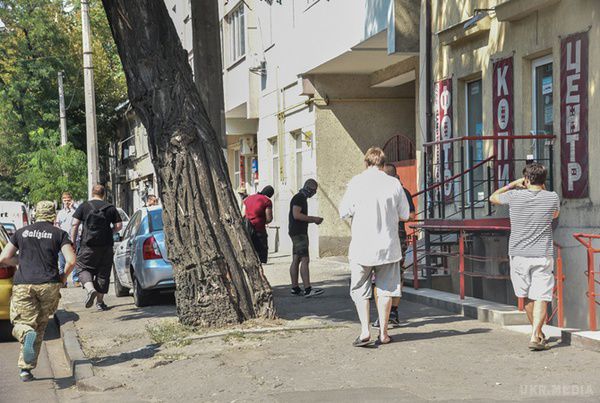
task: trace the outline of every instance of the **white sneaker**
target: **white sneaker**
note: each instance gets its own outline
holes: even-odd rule
[[[311,288],[310,291],[306,292],[305,290],[305,298],[308,298],[322,294],[323,294],[324,290],[323,289],[315,288]]]

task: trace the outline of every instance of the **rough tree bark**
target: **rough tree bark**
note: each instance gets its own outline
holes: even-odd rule
[[[127,79],[129,100],[148,131],[152,159],[157,175],[158,189],[162,200],[164,225],[169,257],[173,264],[177,287],[176,298],[178,317],[183,324],[198,326],[218,326],[240,322],[253,317],[274,317],[272,293],[253,248],[241,224],[241,217],[228,175],[223,153],[205,107],[194,84],[186,53],[181,44],[163,1],[155,0],[102,0]]]

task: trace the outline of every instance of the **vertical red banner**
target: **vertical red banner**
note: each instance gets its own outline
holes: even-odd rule
[[[493,62],[493,124],[494,136],[501,137],[514,135],[513,100],[513,57],[503,59]],[[499,188],[508,184],[514,179],[514,139],[499,139],[494,141],[494,155],[496,156],[495,167],[495,187]]]
[[[570,35],[561,40],[560,97],[561,129],[561,163],[562,197],[572,199],[589,197],[588,154],[588,55],[589,41],[587,32]]]
[[[436,140],[448,140],[453,138],[453,122],[452,93],[452,78],[437,81],[435,90],[436,100]],[[443,174],[444,181],[453,176],[453,144],[450,142],[446,142],[435,148],[438,156],[438,165],[443,162],[443,166],[439,165],[439,169]],[[445,202],[449,202],[453,200],[454,192],[454,183],[451,181],[444,184],[443,191],[443,198]],[[441,176],[439,173],[436,178]]]

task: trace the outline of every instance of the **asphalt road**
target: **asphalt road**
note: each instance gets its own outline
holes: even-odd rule
[[[17,402],[21,403],[32,402],[42,402],[47,403],[58,402],[54,384],[54,376],[50,364],[47,349],[43,344],[38,361],[38,367],[32,372],[36,378],[33,382],[24,383],[19,378],[19,371],[17,367],[17,363],[19,348],[19,343],[15,341],[13,342],[0,342],[0,403],[10,403]],[[53,339],[57,337],[56,329],[50,327],[45,339]]]

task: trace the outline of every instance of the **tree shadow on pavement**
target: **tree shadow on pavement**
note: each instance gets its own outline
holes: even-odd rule
[[[121,353],[117,355],[113,355],[104,357],[95,358],[91,360],[94,366],[101,367],[105,367],[119,364],[130,361],[136,359],[147,359],[151,358],[158,352],[161,344],[150,344],[146,346],[136,350],[128,352]]]

